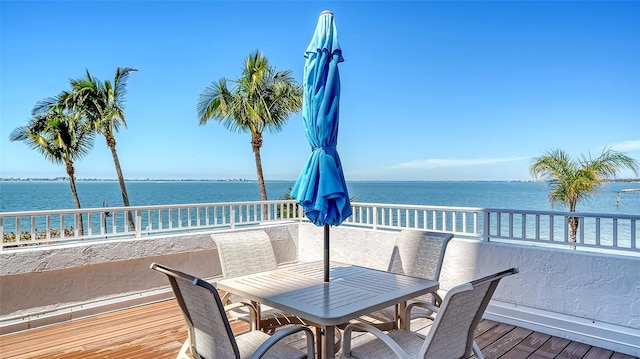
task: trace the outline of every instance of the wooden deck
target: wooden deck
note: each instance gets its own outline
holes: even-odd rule
[[[47,358],[81,358],[85,359],[120,358],[134,359],[139,358],[174,358],[186,337],[186,329],[179,309],[175,300],[170,300],[77,320],[0,336],[0,358],[30,359]],[[476,333],[476,340],[486,358],[514,359],[527,358],[535,359],[550,358],[614,359],[632,359],[636,357],[614,352],[593,346],[543,334],[505,324],[485,320],[480,323]],[[243,322],[234,322],[232,326],[235,333],[245,332],[248,328]]]

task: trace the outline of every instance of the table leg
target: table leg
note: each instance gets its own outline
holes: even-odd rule
[[[336,326],[322,326],[321,329],[320,342],[321,340],[321,347],[318,351],[318,357],[324,359],[330,358],[333,359],[335,358],[335,334]]]
[[[407,329],[406,326],[408,323],[405,322],[405,311],[407,306],[407,302],[403,301],[397,305],[398,314],[397,321],[399,330],[400,329]]]
[[[322,333],[323,329],[319,326],[315,326],[315,334],[316,356],[317,358],[321,358],[322,352]]]
[[[251,301],[251,303],[254,307],[256,309],[255,318],[252,319],[254,320],[251,320],[251,330],[255,330],[260,329],[261,313],[260,303],[253,301]]]

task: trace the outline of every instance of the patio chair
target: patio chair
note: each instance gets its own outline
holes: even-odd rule
[[[150,268],[165,274],[168,278],[178,303],[181,309],[188,328],[188,337],[177,355],[178,359],[190,358],[187,351],[195,358],[244,358],[271,358],[275,359],[288,358],[315,358],[314,335],[309,328],[302,326],[292,326],[279,330],[272,336],[258,330],[254,330],[235,336],[232,331],[226,313],[230,308],[223,306],[218,292],[211,284],[196,277],[156,263],[152,263]],[[283,338],[302,331],[306,335],[307,349],[306,353],[282,342]],[[246,303],[235,303],[232,307],[242,305]]]
[[[456,286],[448,291],[440,307],[433,306],[431,309],[436,313],[434,322],[428,329],[426,336],[407,330],[402,329],[390,331],[386,334],[373,326],[362,323],[350,324],[345,328],[342,349],[344,359],[409,358],[454,359],[469,358],[473,355],[479,359],[483,358],[481,351],[473,339],[475,330],[500,280],[507,276],[518,273],[517,268],[512,268],[483,278]],[[357,346],[351,347],[351,333],[355,329],[372,333],[376,337]]]
[[[453,234],[416,230],[402,230],[396,237],[395,244],[388,267],[389,272],[439,281],[439,278],[447,244],[453,238]],[[356,320],[372,325],[381,330],[386,331],[399,328],[397,318],[399,318],[398,306],[393,306],[368,314]],[[430,293],[409,301],[408,305],[415,303],[427,303],[439,305],[443,299],[436,293]],[[431,314],[430,310],[421,306],[423,309],[416,310],[416,314],[421,311],[421,316],[427,316]]]
[[[216,246],[224,278],[230,278],[276,269],[278,265],[269,236],[262,230],[242,232],[241,236],[236,233],[219,233],[210,235]],[[266,306],[262,306],[258,303],[251,303],[259,312],[259,316],[251,316],[246,306],[237,308],[230,313],[235,319],[246,321],[252,325],[252,329],[259,329],[264,331],[271,332],[280,326],[292,324],[307,324],[298,317]],[[247,300],[231,293],[225,293],[222,298],[223,305],[228,305],[237,302],[247,302]]]

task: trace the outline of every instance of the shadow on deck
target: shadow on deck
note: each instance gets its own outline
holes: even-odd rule
[[[92,359],[105,358],[175,358],[186,336],[186,328],[180,311],[174,299],[104,314],[96,316],[0,336],[0,358],[30,359],[47,358],[69,359],[74,358]],[[479,325],[476,332],[476,340],[486,358],[514,359],[527,358],[535,359],[548,358],[615,359],[633,359],[634,357],[585,344],[547,335],[506,324],[483,320]],[[232,322],[232,328],[236,334],[248,330],[248,326],[243,322]],[[416,329],[425,323],[414,322],[411,328]]]

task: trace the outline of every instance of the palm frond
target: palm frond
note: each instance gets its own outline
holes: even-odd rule
[[[638,164],[633,158],[607,148],[597,159],[582,155],[578,161],[574,160],[564,151],[557,149],[546,152],[541,156],[533,159],[530,168],[533,178],[542,179],[549,183],[549,201],[553,204],[560,203],[568,205],[570,211],[575,211],[577,203],[589,197],[593,192],[597,191],[604,181],[614,178],[622,168],[630,168],[637,176]]]

